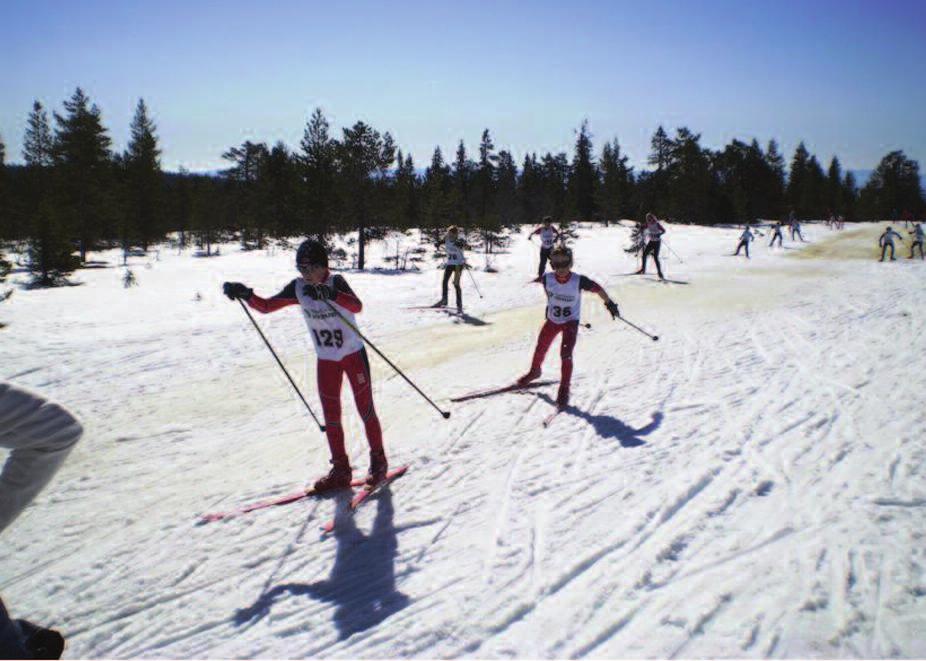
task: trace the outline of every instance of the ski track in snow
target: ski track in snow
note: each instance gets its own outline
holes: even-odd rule
[[[605,284],[629,319],[661,336],[657,344],[608,317],[594,297],[585,297],[575,360],[571,405],[545,430],[540,423],[553,407],[556,385],[461,402],[445,422],[371,354],[376,400],[392,462],[412,464],[408,474],[347,517],[348,494],[307,500],[197,527],[199,514],[253,502],[309,482],[327,467],[327,445],[241,314],[217,293],[222,279],[242,279],[263,293],[277,290],[290,274],[290,254],[240,254],[229,248],[213,261],[166,255],[138,274],[141,287],[122,291],[116,270],[88,273],[84,288],[23,292],[6,303],[0,359],[6,377],[45,391],[79,411],[88,432],[55,480],[4,537],[0,590],[13,615],[58,627],[69,637],[65,657],[150,658],[470,658],[920,657],[926,655],[926,564],[923,333],[926,321],[911,292],[924,276],[920,263],[883,264],[843,258],[841,251],[877,239],[877,224],[837,233],[810,224],[811,256],[757,248],[751,262],[718,258],[735,243],[736,229],[670,226],[674,249],[687,249],[685,265],[666,255],[664,267],[687,287],[616,275],[631,270],[631,258],[615,248],[627,242],[628,227],[582,228],[575,244],[578,270]],[[470,321],[400,309],[433,296],[440,279],[436,269],[388,278],[370,272],[345,274],[367,305],[359,319],[366,334],[439,403],[467,391],[509,382],[527,368],[542,318],[542,291],[521,281],[535,266],[535,247],[520,235],[496,262],[499,274],[477,273],[485,300],[468,293]],[[257,317],[318,413],[313,360],[305,358],[305,329],[296,313]],[[366,443],[348,391],[343,393],[344,427],[356,471],[366,470]],[[558,341],[548,353],[543,378],[559,377]],[[323,541],[318,527],[334,513],[339,526]],[[138,309],[156,311],[163,319],[139,317]]]

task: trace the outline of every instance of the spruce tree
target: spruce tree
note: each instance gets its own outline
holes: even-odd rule
[[[843,184],[841,166],[838,158],[833,156],[827,172],[826,192],[827,198],[827,219],[831,215],[836,214],[844,207],[843,194]]]
[[[859,195],[855,176],[851,171],[847,171],[843,180],[841,198],[843,202],[843,208],[836,212],[848,219],[856,217],[858,200]]]
[[[569,187],[571,194],[572,206],[580,221],[589,222],[594,219],[597,208],[596,196],[598,180],[598,174],[593,160],[591,136],[588,129],[588,121],[584,119],[578,132],[574,150],[572,165],[570,171]]]
[[[259,176],[265,160],[268,156],[269,152],[265,143],[254,143],[248,140],[237,147],[233,147],[222,154],[222,158],[233,164],[224,174],[232,191],[232,226],[239,231],[242,249],[246,250],[263,248],[267,229],[267,209],[260,203],[258,187]]]
[[[605,143],[599,163],[599,169],[601,173],[601,183],[597,192],[597,205],[603,215],[606,225],[611,219],[618,220],[631,214],[632,205],[633,173],[633,168],[627,165],[629,157],[621,154],[621,147],[616,137],[611,143]]]
[[[480,232],[483,243],[487,248],[491,241],[490,237],[496,233],[500,227],[499,218],[495,207],[496,187],[496,164],[499,158],[494,152],[494,144],[491,138],[489,130],[485,129],[482,134],[479,147],[479,158],[473,178],[474,216],[475,223]]]
[[[148,110],[143,99],[139,99],[130,128],[130,140],[123,158],[126,179],[127,197],[127,207],[124,213],[122,238],[123,250],[127,251],[132,240],[139,241],[143,249],[147,251],[149,244],[161,240],[166,232],[161,212],[162,206],[162,176],[156,128],[153,122],[148,115]]]
[[[668,184],[668,177],[667,170],[673,148],[673,142],[660,124],[651,139],[651,152],[648,158],[648,164],[655,167],[648,177],[647,185],[650,191],[647,207],[656,214],[664,214],[667,207],[666,202],[666,195]]]
[[[541,166],[538,161],[536,153],[525,154],[521,174],[518,184],[518,195],[520,215],[519,221],[532,223],[537,222],[542,215],[543,205],[544,184]]]
[[[666,169],[668,188],[668,202],[667,209],[671,217],[689,219],[700,223],[707,222],[712,214],[713,177],[710,160],[710,152],[700,146],[700,136],[683,127],[676,130],[676,137],[672,140],[669,160]]]
[[[443,228],[452,212],[450,167],[445,164],[442,152],[439,146],[434,149],[430,165],[426,170],[422,187],[422,213],[423,229],[429,240],[435,247],[439,246]]]
[[[54,163],[54,144],[47,113],[40,102],[36,100],[27,120],[27,127],[24,138],[23,149],[23,159],[27,167],[50,168]]]
[[[791,162],[786,192],[786,201],[790,211],[794,212],[799,218],[806,217],[809,211],[803,205],[809,197],[805,190],[807,186],[807,169],[810,156],[802,140],[796,149]]]
[[[464,143],[461,138],[456,152],[455,159],[452,169],[453,187],[453,215],[451,219],[455,224],[467,227],[471,216],[472,198],[471,188],[476,164],[468,158]]]
[[[785,184],[786,178],[784,157],[780,154],[777,143],[774,139],[769,141],[766,151],[765,159],[769,169],[769,208],[764,213],[773,218],[778,218],[784,213],[785,199]]]
[[[78,237],[81,263],[85,263],[88,252],[96,247],[98,241],[112,232],[110,222],[114,214],[110,192],[112,159],[109,149],[111,141],[102,122],[100,110],[95,104],[91,106],[89,99],[79,87],[70,99],[64,102],[64,115],[55,114],[56,128],[53,153],[55,158],[58,187],[61,197],[62,226]]]

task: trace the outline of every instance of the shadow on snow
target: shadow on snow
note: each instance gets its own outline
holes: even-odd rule
[[[658,429],[662,422],[664,416],[661,411],[657,411],[652,414],[650,423],[640,428],[631,427],[619,419],[609,415],[593,414],[582,410],[573,405],[569,405],[562,412],[586,420],[602,438],[616,438],[624,448],[638,447],[646,443],[640,436],[645,436]],[[548,395],[540,392],[537,396],[555,407],[555,400]]]
[[[237,611],[234,617],[235,626],[254,624],[268,614],[276,601],[286,596],[304,596],[334,605],[334,622],[341,640],[373,627],[410,604],[410,598],[396,590],[394,561],[397,551],[396,531],[393,524],[394,511],[391,494],[386,488],[377,495],[378,508],[372,530],[367,536],[357,529],[355,518],[348,513],[349,494],[338,501],[337,522],[333,535],[338,545],[334,564],[328,579],[307,584],[297,583],[281,583],[263,592],[251,606]]]

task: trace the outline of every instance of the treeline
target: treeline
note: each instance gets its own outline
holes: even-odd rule
[[[765,146],[734,140],[718,152],[701,146],[700,135],[682,126],[672,136],[659,126],[651,139],[650,169],[636,172],[616,138],[595,149],[587,122],[578,128],[572,153],[528,153],[519,164],[510,151],[496,149],[488,128],[482,133],[477,154],[469,155],[462,139],[449,160],[437,146],[423,173],[388,132],[381,132],[360,120],[336,137],[320,108],[313,112],[297,150],[282,143],[244,142],[221,154],[229,167],[218,176],[162,172],[156,127],[143,100],[138,101],[125,153],[114,153],[99,108],[78,88],[51,124],[46,109],[37,100],[28,116],[21,166],[4,166],[5,150],[0,141],[0,238],[24,245],[38,282],[49,285],[87,261],[89,251],[120,246],[127,252],[164,241],[170,233],[183,246],[192,241],[210,255],[213,243],[236,237],[245,248],[257,248],[282,237],[356,231],[357,266],[364,268],[366,242],[387,230],[420,227],[436,237],[450,223],[478,231],[486,243],[506,226],[537,221],[548,214],[560,221],[612,221],[622,218],[641,218],[646,211],[680,222],[713,223],[784,217],[792,210],[800,218],[822,218],[837,213],[851,220],[890,218],[905,210],[921,216],[924,208],[918,165],[898,150],[885,155],[862,190],[834,155],[825,169],[801,142],[787,165],[774,139]]]

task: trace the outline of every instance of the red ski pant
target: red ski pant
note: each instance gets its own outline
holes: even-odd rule
[[[366,435],[371,451],[383,452],[382,430],[374,406],[372,394],[372,384],[368,359],[364,348],[337,361],[331,360],[317,360],[317,375],[318,389],[321,399],[327,437],[332,457],[335,462],[347,461],[343,429],[341,423],[341,404],[340,397],[343,375],[346,374],[354,395],[355,404],[365,426]]]
[[[532,363],[532,371],[540,370],[548,350],[553,341],[558,334],[562,333],[562,340],[560,353],[561,357],[561,372],[560,389],[568,390],[573,369],[572,355],[577,339],[578,321],[571,321],[560,325],[547,320],[541,330],[537,342]]]

